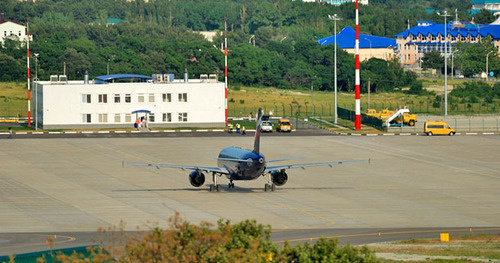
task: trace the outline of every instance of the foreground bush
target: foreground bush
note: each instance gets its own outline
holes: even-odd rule
[[[154,227],[151,231],[129,237],[123,230],[115,231],[116,229],[101,230],[102,237],[100,241],[102,248],[90,248],[91,258],[85,258],[81,255],[73,254],[72,256],[58,255],[57,262],[377,262],[374,255],[367,247],[359,248],[350,246],[340,247],[336,240],[322,238],[312,245],[308,244],[292,246],[287,243],[281,248],[270,241],[270,226],[264,226],[253,220],[246,220],[231,226],[228,221],[220,220],[216,228],[207,222],[199,225],[194,225],[182,220],[178,213],[169,220],[169,228],[165,230],[158,227]],[[45,262],[42,258],[37,262]],[[122,225],[119,229],[123,229]]]

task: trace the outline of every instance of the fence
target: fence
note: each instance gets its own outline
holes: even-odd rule
[[[412,127],[389,128],[389,130],[394,130],[412,132],[419,132],[423,130],[423,124],[425,121],[442,120],[446,121],[459,132],[476,131],[499,131],[498,102],[495,102],[487,104],[481,103],[468,104],[470,103],[451,104],[448,111],[449,115],[445,120],[443,116],[442,108],[435,108],[429,105],[422,108],[418,106],[411,105],[408,107],[412,113],[418,114],[418,121],[416,125]],[[276,116],[282,116],[290,118],[297,123],[297,128],[305,127],[297,120],[311,117],[326,118],[331,118],[334,113],[333,105],[327,104],[315,104],[315,111],[311,110],[309,105],[289,104],[285,105],[270,107],[263,107],[264,112]],[[354,103],[352,104],[339,104],[338,111],[338,117],[347,120],[354,121],[355,117],[355,112],[347,108],[354,108]],[[251,113],[256,113],[259,107],[234,107],[229,109],[229,115],[237,117],[244,117]],[[362,113],[361,118],[363,124],[371,126],[383,131],[383,121],[377,118],[372,117]],[[386,109],[395,109],[399,106],[389,103],[372,103],[369,107],[379,110]],[[476,116],[479,114],[493,114],[492,117],[488,117]],[[362,112],[369,108],[367,102],[362,108]]]
[[[298,116],[302,117],[319,116],[334,116],[334,104],[315,104],[312,110],[310,104],[302,104],[293,103],[286,104],[270,106],[262,106],[265,113],[271,113],[276,116]],[[432,101],[420,102],[416,104],[412,103],[408,104],[388,103],[363,103],[361,105],[361,112],[365,112],[368,108],[378,110],[387,109],[394,110],[403,106],[407,107],[411,113],[420,114],[443,115],[444,111],[444,103]],[[462,103],[452,102],[448,103],[448,115],[467,115],[490,114],[500,114],[500,101],[496,100],[490,103],[483,102],[473,103]],[[234,104],[229,104],[228,112],[230,116],[239,117],[243,117],[248,116],[251,112],[255,115],[259,107],[249,107],[241,106]],[[354,109],[355,103],[338,103],[340,117],[340,108],[345,109]]]

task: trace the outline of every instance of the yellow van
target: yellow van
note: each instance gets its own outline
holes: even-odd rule
[[[280,120],[276,129],[279,132],[291,132],[291,130],[292,124],[291,124],[289,119],[280,119]]]
[[[454,129],[452,128],[446,123],[442,121],[429,121],[424,123],[424,134],[425,132],[428,136],[437,135],[447,135],[452,136],[456,133]]]

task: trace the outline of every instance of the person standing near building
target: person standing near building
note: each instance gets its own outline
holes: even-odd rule
[[[245,126],[242,126],[241,130],[241,134],[244,135],[246,135],[246,130]]]
[[[137,118],[134,124],[134,128],[139,129],[140,124],[140,120],[141,119]]]
[[[9,129],[9,137],[7,138],[12,139],[12,127],[9,127],[8,131]]]

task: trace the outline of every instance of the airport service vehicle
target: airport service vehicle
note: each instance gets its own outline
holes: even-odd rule
[[[373,109],[368,109],[366,112],[367,115],[370,116],[380,119],[388,123],[385,125],[389,126],[391,124],[397,124],[401,125],[401,124],[410,126],[414,126],[417,121],[417,117],[416,114],[410,114],[408,109],[400,109],[396,111],[392,111],[387,109],[382,110],[378,112],[377,110]],[[401,122],[401,113],[403,116],[403,122]]]
[[[452,136],[457,132],[446,123],[442,121],[429,121],[424,123],[424,134],[425,132],[428,136],[437,135],[447,135]]]
[[[311,163],[278,165],[270,165],[270,163],[294,159],[297,158],[284,158],[280,159],[266,160],[264,156],[260,151],[260,142],[262,110],[259,109],[256,131],[253,150],[249,150],[236,147],[229,147],[225,148],[219,153],[217,161],[217,167],[210,167],[194,165],[161,164],[149,163],[140,163],[122,162],[123,165],[147,166],[159,168],[163,167],[180,169],[185,170],[192,170],[189,175],[189,182],[195,187],[201,187],[205,182],[205,173],[212,173],[212,178],[213,184],[210,185],[210,192],[215,191],[220,192],[221,188],[217,181],[218,177],[224,176],[230,181],[227,188],[235,188],[233,181],[243,181],[254,180],[262,176],[268,178],[264,188],[265,191],[275,191],[276,186],[282,186],[289,180],[285,169],[300,168],[305,169],[306,167],[321,166],[328,166],[332,167],[339,164],[368,162],[370,160],[360,160],[340,161]]]
[[[277,126],[276,130],[279,132],[291,132],[292,128],[292,124],[291,124],[289,119],[280,119],[280,120]]]
[[[261,130],[263,132],[272,132],[273,128],[273,126],[271,122],[267,121],[262,121]]]

